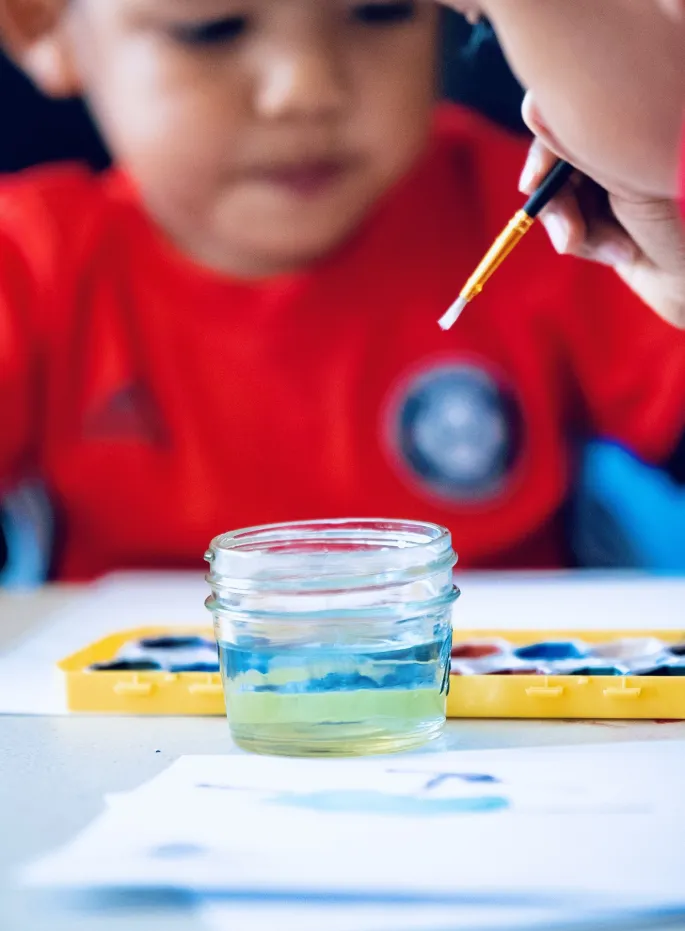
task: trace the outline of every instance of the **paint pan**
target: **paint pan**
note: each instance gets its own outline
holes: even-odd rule
[[[93,672],[130,672],[153,671],[162,671],[162,667],[157,663],[150,660],[140,659],[117,659],[107,662],[97,663],[90,666],[89,670]]]
[[[562,674],[585,677],[600,676],[602,677],[624,676],[629,673],[628,667],[623,665],[613,665],[603,662],[596,665],[592,664],[578,667],[568,671]],[[553,667],[552,674],[558,674]]]
[[[549,670],[548,664],[522,660],[512,653],[499,656],[486,657],[471,664],[476,675],[534,675],[547,674]]]
[[[521,647],[515,650],[515,655],[520,659],[528,661],[553,662],[567,660],[581,660],[588,656],[590,651],[587,645],[579,641],[562,641],[548,640]]]
[[[562,660],[549,663],[550,674],[560,676],[597,676],[606,675],[610,676],[627,675],[630,669],[628,664],[592,656],[588,656],[580,660],[576,659]]]
[[[117,659],[123,662],[149,662],[157,664],[159,668],[173,673],[190,672],[214,673],[220,671],[216,644],[204,637],[182,635],[176,636],[168,635],[156,638],[145,638],[125,644],[117,655]]]
[[[456,676],[472,676],[476,674],[472,665],[463,661],[452,659],[451,664],[451,675]]]
[[[495,676],[526,676],[545,675],[549,674],[549,669],[542,666],[532,666],[524,663],[524,664],[505,667],[491,672],[486,673],[486,675]]]
[[[453,646],[451,655],[453,659],[474,660],[478,660],[494,656],[500,656],[511,652],[511,646],[506,641],[500,640],[478,640],[459,643]]]
[[[680,677],[685,676],[685,659],[671,658],[661,663],[650,666],[645,666],[632,671],[633,675],[643,676],[664,677]]]
[[[592,650],[592,656],[617,662],[633,662],[640,659],[645,659],[651,656],[657,656],[664,652],[665,647],[663,642],[656,638],[623,638],[596,645]]]

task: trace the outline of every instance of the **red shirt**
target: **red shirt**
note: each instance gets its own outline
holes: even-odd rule
[[[0,476],[4,488],[23,477],[40,475],[56,507],[61,527],[58,574],[63,579],[87,578],[115,568],[199,566],[210,537],[227,529],[273,521],[343,516],[403,517],[435,521],[450,527],[464,567],[554,567],[567,561],[560,511],[569,493],[575,441],[584,435],[614,436],[651,461],[667,458],[685,426],[685,338],[637,302],[610,272],[552,254],[544,236],[533,231],[448,335],[436,323],[519,201],[515,181],[525,153],[520,144],[475,118],[451,108],[440,113],[432,143],[420,165],[381,202],[352,240],[328,259],[299,275],[258,284],[231,280],[194,266],[167,245],[118,174],[96,177],[73,168],[52,168],[7,182],[0,192]]]

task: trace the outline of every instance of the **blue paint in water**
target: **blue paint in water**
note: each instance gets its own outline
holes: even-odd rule
[[[270,753],[298,754],[391,752],[416,746],[438,735],[445,721],[445,700],[449,685],[451,630],[447,624],[436,622],[431,631],[420,630],[416,639],[407,633],[400,642],[366,642],[362,630],[359,637],[337,642],[264,643],[241,635],[236,643],[219,641],[220,664],[227,710],[234,738],[243,748]]]
[[[308,644],[286,649],[279,645],[219,643],[222,671],[228,692],[235,687],[252,692],[291,694],[387,689],[411,690],[416,689],[435,689],[437,695],[447,690],[451,641],[449,630],[444,637],[426,642],[412,643],[400,649],[371,648],[361,644],[341,644],[334,647]],[[265,676],[290,671],[295,673],[289,681],[286,674],[278,683],[260,682],[241,683],[241,676],[249,672],[258,672]]]

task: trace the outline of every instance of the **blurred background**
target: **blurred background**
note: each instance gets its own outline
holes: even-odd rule
[[[659,469],[646,466],[626,450],[609,443],[593,442],[584,450],[578,484],[569,507],[574,559],[579,567],[606,569],[643,569],[655,572],[685,572],[685,495],[681,481],[685,474],[685,441],[671,462]],[[79,101],[57,102],[43,99],[5,57],[0,56],[0,173],[12,173],[37,164],[62,160],[84,160],[98,171],[108,165],[108,157],[84,106]],[[443,96],[477,110],[515,133],[526,133],[520,117],[522,90],[509,70],[490,28],[485,23],[473,28],[456,14],[446,13],[444,22],[441,84]],[[0,502],[0,586],[31,586],[49,579],[54,537],[51,509],[39,486],[26,486]]]

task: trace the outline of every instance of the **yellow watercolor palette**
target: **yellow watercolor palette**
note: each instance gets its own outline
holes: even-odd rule
[[[587,674],[579,675],[544,673],[529,675],[451,675],[447,709],[448,717],[457,718],[677,720],[685,719],[685,677],[662,675],[598,675],[589,670]],[[535,631],[455,631],[454,643],[505,641],[517,649],[545,641],[580,642],[596,648],[618,641],[657,640],[667,646],[685,643],[685,632],[677,630],[661,631]]]
[[[214,639],[213,630],[195,628],[186,630],[150,627],[119,632],[98,641],[61,661],[58,666],[64,675],[68,710],[74,712],[87,712],[103,714],[169,716],[205,716],[226,715],[220,673],[189,672],[177,673],[161,671],[91,671],[91,666],[112,661],[127,643],[153,637],[189,635]]]
[[[452,674],[446,712],[450,718],[604,719],[685,719],[685,674],[593,674],[591,666],[585,674],[557,674],[540,667],[535,674]],[[211,628],[174,629],[151,627],[120,632],[99,640],[57,664],[64,677],[68,709],[72,712],[127,715],[178,716],[223,716],[225,712],[220,673],[213,671],[174,671],[151,669],[92,669],[112,662],[128,644],[152,638],[179,637],[214,639]],[[454,636],[455,648],[462,644],[505,641],[513,650],[525,653],[531,645],[545,643],[581,643],[598,652],[617,641],[659,640],[667,651],[670,645],[685,643],[685,631],[469,631],[457,630]]]

